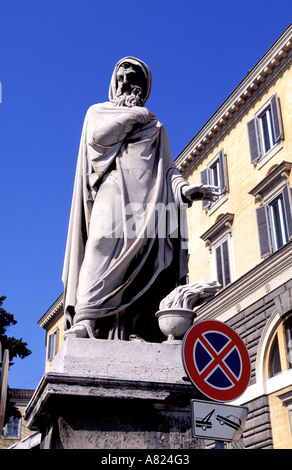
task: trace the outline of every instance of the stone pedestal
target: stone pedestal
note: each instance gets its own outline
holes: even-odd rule
[[[67,338],[52,364],[52,371],[44,375],[32,399],[27,408],[25,417],[29,428],[37,430],[42,434],[41,448],[90,449],[189,449],[201,447],[199,442],[191,436],[191,423],[190,398],[200,398],[195,388],[186,378],[181,357],[181,344],[176,342],[156,343]]]

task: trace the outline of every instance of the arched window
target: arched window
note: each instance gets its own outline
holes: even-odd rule
[[[287,358],[288,366],[289,369],[292,368],[292,316],[290,316],[286,321],[284,324],[285,337],[286,345]]]
[[[282,371],[280,355],[278,338],[277,334],[276,334],[271,347],[269,359],[269,377],[272,377],[278,374]]]

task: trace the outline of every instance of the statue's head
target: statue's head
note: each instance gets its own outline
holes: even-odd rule
[[[109,96],[110,100],[121,106],[132,106],[134,105],[143,106],[147,100],[150,94],[152,79],[149,67],[141,60],[133,57],[126,57],[120,60],[115,67],[112,77],[109,92]]]

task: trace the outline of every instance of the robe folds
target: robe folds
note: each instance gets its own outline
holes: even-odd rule
[[[123,311],[146,293],[162,272],[173,265],[172,277],[176,286],[187,273],[186,246],[182,245],[187,237],[185,212],[188,205],[182,200],[181,189],[187,184],[176,168],[171,154],[168,133],[152,112],[144,107],[119,107],[110,102],[90,106],[84,121],[77,163],[63,272],[64,294],[65,330],[83,319],[99,319]],[[174,285],[169,278],[169,292]]]

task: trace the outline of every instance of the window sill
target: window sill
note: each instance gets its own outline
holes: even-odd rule
[[[282,149],[283,145],[282,146],[282,141],[280,141],[274,145],[271,149],[256,162],[256,166],[258,170],[262,168],[276,153]]]
[[[207,211],[209,216],[215,212],[228,198],[227,193],[224,193],[223,195],[219,197],[217,201],[211,205],[211,206]]]

